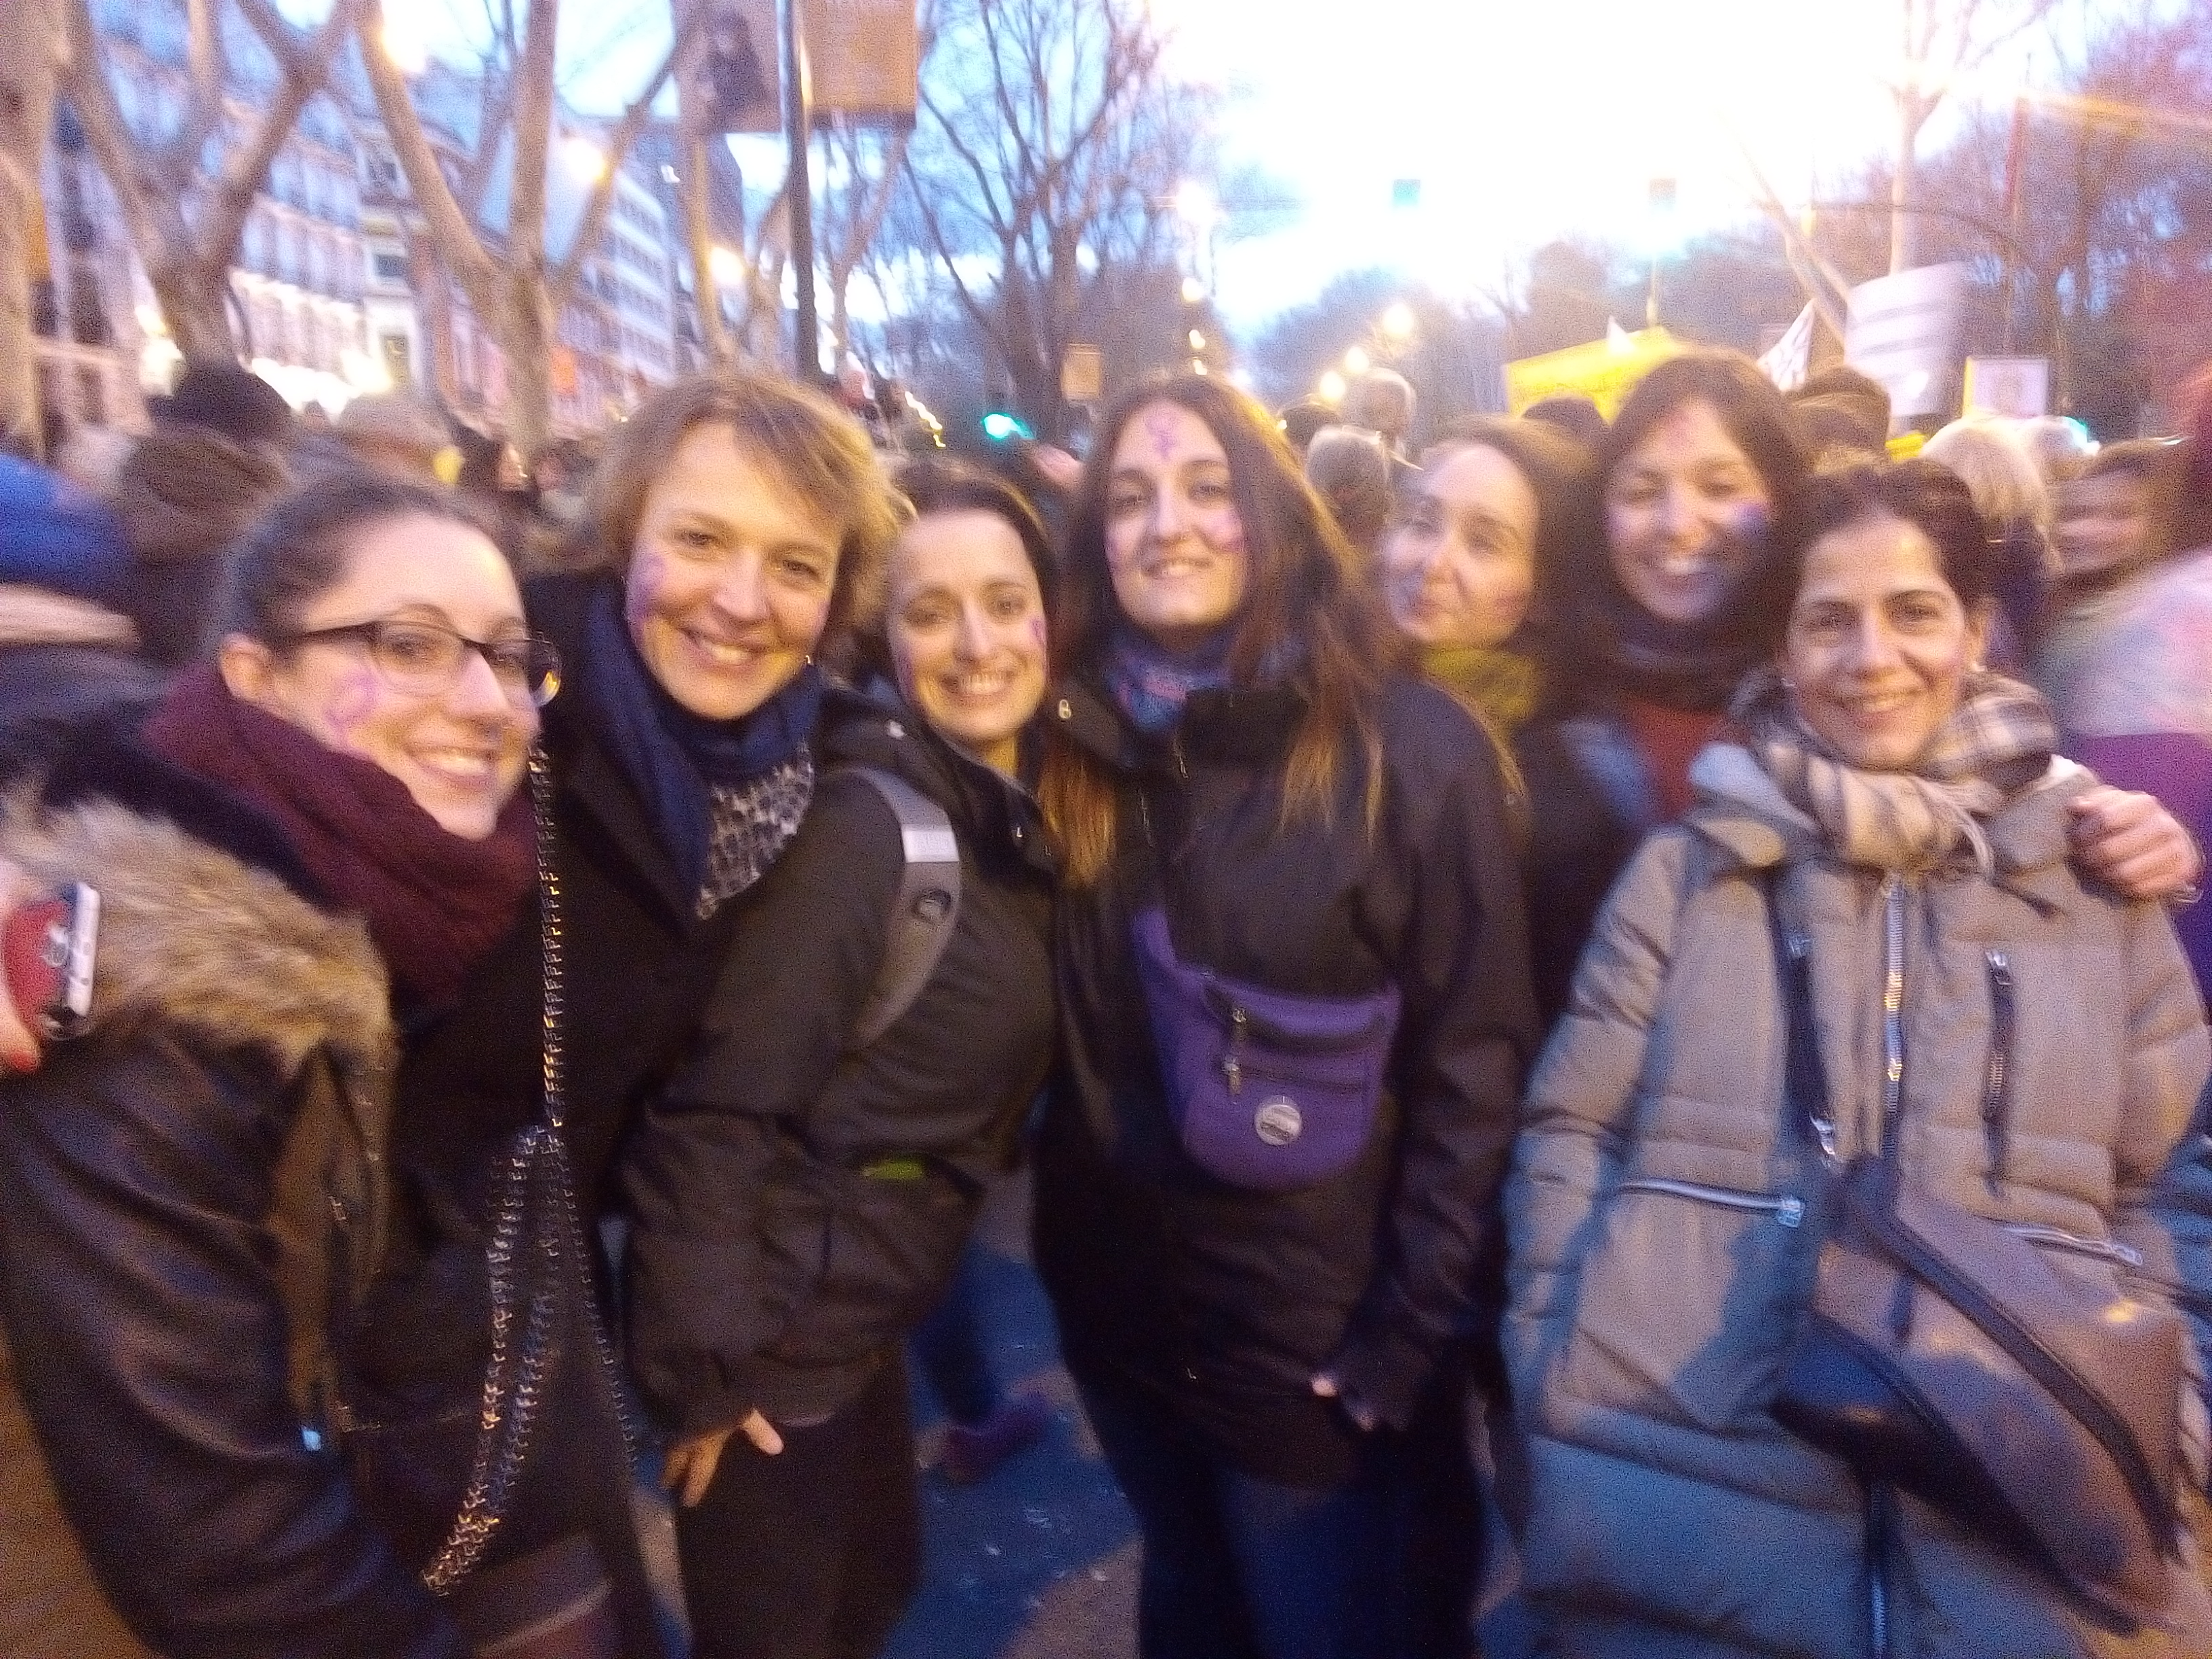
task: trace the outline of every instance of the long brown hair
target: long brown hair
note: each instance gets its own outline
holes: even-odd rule
[[[1228,665],[1233,685],[1256,685],[1273,663],[1295,662],[1289,677],[1307,702],[1288,763],[1282,806],[1284,822],[1332,820],[1347,744],[1356,740],[1365,764],[1364,811],[1370,834],[1381,811],[1382,750],[1378,711],[1382,678],[1402,649],[1377,600],[1359,577],[1357,557],[1310,486],[1272,417],[1249,398],[1211,377],[1187,376],[1132,388],[1120,396],[1102,417],[1071,518],[1053,636],[1056,654],[1078,672],[1097,669],[1121,613],[1107,559],[1108,495],[1115,449],[1133,416],[1159,402],[1177,405],[1201,421],[1222,445],[1244,537],[1249,574],[1243,605],[1233,623]],[[1055,741],[1048,750],[1040,795],[1069,881],[1080,886],[1097,880],[1111,860],[1117,828],[1116,782],[1097,762],[1072,744]]]

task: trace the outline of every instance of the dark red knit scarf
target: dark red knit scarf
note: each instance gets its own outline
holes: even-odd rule
[[[502,811],[492,836],[477,842],[449,833],[416,804],[400,781],[367,759],[331,750],[304,729],[232,696],[212,665],[200,663],[181,672],[144,730],[143,741],[155,753],[235,794],[279,826],[307,869],[343,908],[362,914],[394,981],[410,1004],[438,1007],[453,1000],[471,969],[508,932],[537,878],[529,792],[521,789]]]

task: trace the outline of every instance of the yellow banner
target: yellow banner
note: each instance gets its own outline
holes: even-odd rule
[[[1544,398],[1561,394],[1580,394],[1590,398],[1609,422],[1630,389],[1650,368],[1687,349],[1687,344],[1660,327],[1634,331],[1616,331],[1607,338],[1508,363],[1504,371],[1509,412],[1517,416]]]

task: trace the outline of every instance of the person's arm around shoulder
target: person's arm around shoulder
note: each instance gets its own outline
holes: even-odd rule
[[[1516,1396],[1534,1400],[1571,1316],[1588,1222],[1625,1158],[1637,1082],[1643,1069],[1689,878],[1695,831],[1669,828],[1648,838],[1609,896],[1576,975],[1570,1006],[1552,1035],[1531,1081],[1504,1199],[1510,1249],[1504,1348]]]
[[[641,1383],[657,1412],[679,1426],[664,1478],[688,1504],[704,1495],[730,1434],[740,1431],[764,1454],[781,1452],[781,1437],[755,1403],[746,1364],[769,1338],[762,1196],[775,1176],[791,1128],[803,1121],[844,1054],[850,1031],[880,969],[886,946],[888,912],[903,870],[899,825],[889,805],[865,779],[825,774],[798,833],[751,896],[724,961],[690,1060],[648,1109],[626,1153],[624,1182],[635,1223],[629,1253],[630,1340]]]
[[[157,1030],[129,1041],[50,1057],[42,1076],[0,1087],[0,1308],[13,1343],[22,1397],[80,1541],[118,1611],[149,1644],[171,1659],[238,1659],[238,1656],[451,1659],[463,1652],[459,1636],[419,1579],[397,1559],[356,1501],[333,1445],[309,1443],[288,1388],[287,1321],[265,1234],[273,1176],[266,1136],[279,1085],[263,1061],[208,1059]]]

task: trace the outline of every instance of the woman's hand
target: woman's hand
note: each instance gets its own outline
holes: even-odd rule
[[[1349,1419],[1364,1432],[1372,1432],[1380,1419],[1375,1408],[1357,1393],[1346,1387],[1333,1371],[1324,1370],[1315,1375],[1311,1384],[1314,1393],[1319,1397],[1335,1400]]]
[[[2202,880],[2204,856],[2188,830],[2151,795],[2101,786],[2085,792],[2071,802],[2071,836],[2075,854],[2088,870],[2126,896],[2138,901],[2166,901],[2186,894]]]
[[[11,996],[0,993],[0,1074],[35,1071],[40,1061],[40,1047],[35,1036],[18,1016]],[[0,931],[21,907],[40,897],[40,886],[12,861],[0,858]]]
[[[756,1408],[739,1424],[680,1437],[670,1447],[665,1462],[662,1481],[663,1489],[675,1493],[684,1507],[695,1507],[702,1499],[713,1481],[723,1449],[732,1435],[740,1431],[764,1455],[776,1455],[783,1450],[783,1440],[768,1419]]]

